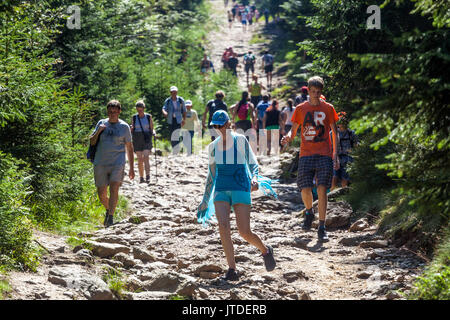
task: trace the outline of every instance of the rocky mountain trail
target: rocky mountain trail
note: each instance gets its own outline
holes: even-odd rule
[[[370,225],[365,228],[351,230],[352,208],[342,201],[329,201],[329,220],[339,217],[338,225],[329,227],[330,242],[319,243],[315,229],[305,232],[301,227],[302,218],[298,215],[302,208],[296,184],[276,184],[279,200],[269,198],[258,191],[253,195],[252,227],[265,243],[273,246],[277,267],[273,272],[266,272],[260,253],[239,236],[232,213],[231,218],[232,233],[237,263],[241,276],[238,282],[228,282],[221,279],[227,268],[216,224],[204,227],[196,222],[196,209],[203,195],[207,166],[207,156],[203,154],[194,156],[177,155],[159,159],[157,184],[155,177],[149,185],[125,179],[120,192],[130,200],[131,215],[111,227],[80,235],[84,244],[73,248],[65,242],[66,238],[41,232],[35,234],[37,241],[48,250],[36,273],[13,272],[9,277],[13,290],[11,299],[134,299],[168,299],[177,295],[196,300],[213,299],[396,299],[401,298],[395,290],[408,288],[412,279],[417,275],[424,263],[409,251],[394,247],[376,233],[376,226]],[[272,161],[262,167],[262,174],[279,171],[279,163]],[[115,292],[112,280],[122,283],[121,290]],[[193,184],[178,183],[189,179]]]
[[[377,233],[377,226],[365,219],[355,220],[351,205],[330,194],[328,206],[327,226],[330,241],[325,243],[318,242],[316,227],[307,232],[301,229],[303,204],[295,181],[281,178],[284,170],[296,155],[287,153],[270,157],[258,156],[261,174],[280,180],[274,185],[279,199],[270,198],[258,191],[252,193],[252,228],[266,244],[273,246],[277,267],[271,273],[265,270],[262,256],[258,250],[241,238],[236,227],[234,212],[231,216],[231,228],[238,270],[241,275],[238,282],[229,282],[220,279],[228,269],[221,244],[217,224],[205,227],[197,222],[196,212],[203,195],[207,171],[207,156],[204,152],[192,156],[180,155],[158,156],[158,176],[156,180],[154,162],[151,157],[152,174],[150,184],[140,184],[137,179],[130,181],[126,176],[119,192],[129,199],[130,215],[108,228],[78,234],[81,244],[74,247],[67,243],[67,237],[36,231],[34,237],[45,252],[36,273],[12,271],[7,277],[12,289],[7,299],[51,300],[88,300],[103,299],[154,300],[181,297],[196,300],[214,300],[281,299],[285,300],[334,299],[402,299],[397,290],[407,290],[415,277],[421,273],[426,262],[408,250],[396,247]],[[221,66],[221,57],[225,47],[232,46],[239,52],[246,52],[250,48],[255,52],[262,52],[265,43],[249,44],[252,34],[261,30],[263,22],[253,26],[251,31],[245,33],[236,21],[229,30],[223,1],[212,1],[214,19],[220,21],[218,29],[209,35],[211,56],[217,71]],[[242,67],[239,72],[240,87],[246,88],[245,74]],[[257,68],[261,81],[265,86],[265,75]],[[281,80],[273,78],[274,84]]]

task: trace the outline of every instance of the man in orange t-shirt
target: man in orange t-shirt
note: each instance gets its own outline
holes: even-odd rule
[[[316,179],[318,195],[319,223],[318,236],[320,241],[328,241],[328,237],[325,230],[325,222],[327,206],[327,189],[331,187],[331,183],[333,174],[333,166],[336,171],[339,167],[339,161],[336,150],[339,142],[336,123],[339,118],[333,106],[325,101],[320,99],[322,92],[324,83],[322,78],[316,76],[308,79],[308,87],[310,100],[302,103],[297,106],[292,116],[292,120],[293,125],[289,133],[280,141],[284,145],[292,141],[296,135],[299,127],[301,127],[301,142],[297,184],[301,192],[303,202],[306,208],[305,218],[302,229],[309,230],[314,219],[312,189],[314,186],[313,180]],[[330,137],[330,128],[333,133],[333,146]]]

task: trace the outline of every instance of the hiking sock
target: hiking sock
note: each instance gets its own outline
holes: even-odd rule
[[[325,228],[325,220],[319,220],[319,228]]]

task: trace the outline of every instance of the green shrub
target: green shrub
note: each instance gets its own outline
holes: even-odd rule
[[[28,217],[29,210],[24,204],[30,189],[26,179],[28,179],[26,171],[20,170],[18,166],[22,162],[5,154],[0,151],[0,265],[5,265],[9,268],[15,267],[35,269],[36,265],[36,252],[31,242],[32,228]]]

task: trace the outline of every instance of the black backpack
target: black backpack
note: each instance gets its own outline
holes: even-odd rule
[[[90,145],[90,143],[89,142],[89,147],[87,152],[86,154],[86,158],[91,161],[92,164],[94,161],[97,148],[98,144],[100,140],[100,138],[101,134],[105,131],[102,131],[99,135],[97,139],[97,141],[95,145]]]
[[[217,110],[221,110],[228,111],[227,108],[226,104],[221,100],[217,100],[212,100],[208,103],[209,115],[209,122],[211,122],[212,116]],[[219,103],[216,103],[217,102]]]

